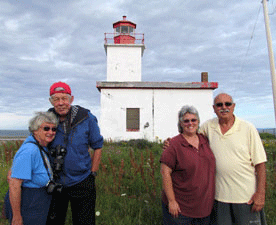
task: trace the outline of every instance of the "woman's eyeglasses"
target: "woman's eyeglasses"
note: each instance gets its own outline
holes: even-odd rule
[[[183,123],[188,124],[186,123],[193,122],[193,123],[197,122],[197,119],[193,119],[189,120],[190,119],[187,119],[183,120]]]
[[[227,102],[223,103],[217,103],[215,104],[217,108],[218,107],[222,107],[223,105],[223,104],[227,107],[231,106],[233,103],[231,102]]]
[[[52,132],[56,132],[57,130],[57,128],[55,127],[51,127],[53,128],[47,126],[43,127],[44,132],[45,131],[49,131],[51,128]]]

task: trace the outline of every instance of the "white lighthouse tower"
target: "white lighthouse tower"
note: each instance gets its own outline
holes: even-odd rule
[[[178,134],[177,124],[178,120],[177,113],[183,105],[193,105],[198,109],[202,122],[213,117],[213,111],[212,107],[213,99],[213,92],[218,86],[218,82],[208,82],[208,73],[204,71],[201,75],[201,82],[172,82],[162,81],[156,82],[146,81],[142,81],[142,58],[145,47],[144,42],[144,35],[135,32],[136,24],[128,20],[123,15],[123,20],[113,23],[113,33],[105,33],[105,41],[104,45],[107,56],[107,77],[106,81],[97,81],[97,87],[101,94],[101,113],[99,122],[102,134],[105,140],[117,141],[135,139],[146,139],[151,141],[162,140],[168,137],[172,137]],[[159,73],[153,76],[159,76]],[[185,73],[182,78],[185,79]]]
[[[135,34],[136,24],[126,19],[126,16],[123,16],[123,20],[113,23],[114,33],[105,33],[105,49],[107,56],[107,81],[116,81],[120,82],[133,81],[141,81],[141,74],[142,60],[143,52],[145,48],[144,41],[144,34]]]

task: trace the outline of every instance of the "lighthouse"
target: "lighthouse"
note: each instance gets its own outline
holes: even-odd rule
[[[156,82],[148,81],[142,81],[141,76],[142,57],[145,49],[144,40],[144,34],[136,33],[136,24],[128,20],[124,15],[123,19],[113,23],[113,33],[105,33],[104,45],[107,58],[107,81],[97,81],[96,86],[101,94],[101,113],[99,122],[102,134],[105,140],[116,141],[136,139],[145,139],[151,141],[156,141],[163,140],[168,137],[172,137],[178,134],[177,124],[178,122],[178,112],[183,105],[192,105],[196,107],[199,112],[202,122],[208,119],[212,118],[213,112],[212,106],[213,102],[213,92],[218,86],[218,82],[208,82],[208,72],[201,73],[201,82],[184,82],[185,76],[183,73],[183,82],[176,82],[160,81]],[[158,77],[159,73],[152,76]],[[169,73],[166,77],[170,77]]]
[[[136,33],[136,24],[132,22],[127,20],[126,16],[123,16],[123,19],[114,23],[113,24],[114,33],[105,33],[105,43],[104,45],[107,57],[107,81],[121,82],[132,81],[136,81],[140,83],[142,74],[142,58],[145,47],[144,42],[144,34]]]

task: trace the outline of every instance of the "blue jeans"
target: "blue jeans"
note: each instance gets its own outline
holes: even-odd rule
[[[169,213],[168,207],[162,202],[163,220],[163,225],[209,225],[210,221],[210,216],[202,218],[193,218],[181,215],[182,214],[177,215],[179,216],[175,218]]]

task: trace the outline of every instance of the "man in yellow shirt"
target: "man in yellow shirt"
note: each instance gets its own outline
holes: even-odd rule
[[[214,206],[212,224],[219,225],[262,225],[266,224],[264,216],[263,209],[265,202],[265,191],[266,173],[265,162],[267,161],[266,154],[264,149],[258,132],[254,126],[250,123],[240,119],[234,115],[235,104],[231,96],[225,93],[221,93],[215,97],[213,107],[217,117],[207,121],[200,127],[199,132],[204,134],[208,137],[211,148],[216,159],[216,181],[215,202]],[[165,140],[164,148],[168,147],[169,142]]]
[[[251,123],[244,121],[234,115],[235,104],[231,96],[225,93],[222,93],[215,97],[213,107],[217,117],[206,122],[200,127],[200,132],[204,134],[208,137],[211,147],[216,159],[216,190],[214,211],[215,219],[215,224],[222,225],[228,225],[237,224],[241,225],[254,224],[260,224],[261,219],[260,212],[263,208],[265,203],[265,189],[266,175],[265,162],[267,161],[266,154],[257,130]]]

